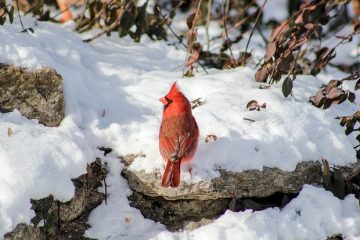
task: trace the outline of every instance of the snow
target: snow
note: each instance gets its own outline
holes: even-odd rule
[[[290,240],[301,239],[324,240],[328,236],[334,235],[342,231],[344,239],[359,239],[360,233],[359,225],[360,223],[360,209],[358,204],[358,200],[351,195],[342,201],[336,198],[330,193],[318,188],[307,185],[306,184],[297,198],[293,200],[281,210],[278,208],[272,208],[257,212],[249,210],[237,213],[228,211],[214,222],[208,225],[192,231],[185,231],[177,233],[171,233],[164,231],[150,239],[157,240],[174,240],[180,239],[195,240],[204,239],[213,240],[222,239],[226,240],[235,239],[259,239],[264,240],[283,239]]]
[[[1,164],[0,185],[0,236],[13,227],[15,223],[24,222],[28,222],[35,215],[31,209],[30,197],[36,199],[47,197],[50,192],[57,199],[64,201],[69,201],[74,195],[74,186],[70,179],[85,173],[84,167],[91,154],[92,150],[86,145],[84,145],[84,136],[78,128],[66,119],[63,122],[62,127],[58,128],[48,128],[33,120],[29,120],[22,116],[18,111],[0,115],[0,132],[2,136],[0,139],[0,160]],[[8,135],[8,128],[12,129],[13,133]],[[70,131],[74,134],[70,136]]]
[[[288,0],[268,0],[266,4],[265,5],[263,12],[263,16],[262,20],[265,22],[268,22],[272,20],[277,20],[275,21],[280,22],[284,20],[288,17],[289,13],[288,12]],[[260,7],[264,4],[265,0],[256,0]]]
[[[0,114],[0,164],[0,237],[21,222],[29,223],[34,214],[30,207],[30,198],[39,199],[50,194],[62,201],[68,201],[73,195],[75,190],[70,179],[85,173],[87,164],[102,154],[96,148],[102,146],[114,148],[114,153],[102,159],[109,163],[110,172],[108,179],[110,195],[107,206],[105,202],[92,212],[89,221],[92,226],[85,235],[100,239],[201,239],[210,234],[214,239],[234,239],[230,236],[241,236],[245,239],[321,239],[334,233],[341,233],[349,237],[360,237],[359,210],[355,207],[359,202],[351,195],[342,201],[323,190],[306,185],[300,195],[282,210],[276,208],[258,212],[227,213],[211,224],[196,230],[173,233],[168,232],[163,225],[143,218],[139,210],[130,207],[127,198],[131,193],[126,181],[119,175],[122,167],[116,156],[142,152],[146,157],[136,158],[130,169],[163,172],[163,162],[158,151],[158,136],[162,107],[157,99],[166,94],[173,82],[177,81],[185,94],[191,100],[200,98],[206,103],[193,111],[201,132],[198,151],[191,165],[193,174],[182,174],[182,181],[194,182],[218,176],[218,168],[240,171],[248,169],[261,169],[265,166],[292,171],[301,160],[316,161],[324,157],[333,165],[345,165],[356,162],[353,136],[347,137],[335,117],[339,115],[349,115],[357,110],[357,104],[346,102],[340,107],[332,107],[325,111],[314,107],[308,103],[308,98],[333,76],[343,74],[338,72],[321,74],[317,78],[309,76],[298,76],[294,83],[293,96],[284,100],[280,83],[268,89],[260,89],[254,80],[254,69],[249,67],[223,71],[211,69],[208,74],[199,71],[194,78],[181,79],[181,69],[175,69],[185,60],[185,52],[161,42],[154,42],[144,37],[140,45],[127,38],[120,39],[116,36],[104,37],[92,44],[83,44],[79,35],[71,31],[71,25],[64,27],[50,23],[36,22],[30,18],[24,18],[25,26],[34,28],[35,34],[19,33],[21,28],[18,22],[0,27],[0,62],[35,68],[46,66],[54,67],[63,78],[66,109],[66,117],[58,128],[49,128],[25,118],[18,112]],[[261,103],[266,102],[268,108],[249,113],[246,108],[247,102],[254,99]],[[219,137],[217,141],[205,144],[204,140],[209,133]],[[354,83],[349,82],[343,87],[352,89]],[[8,128],[13,129],[13,135],[7,136]],[[256,120],[252,124],[243,118]],[[299,217],[297,211],[302,213]]]

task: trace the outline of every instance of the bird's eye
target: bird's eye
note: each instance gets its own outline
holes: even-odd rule
[[[173,101],[167,97],[165,95],[165,98],[167,102],[164,106],[164,111],[172,102],[173,104]]]
[[[166,101],[167,99],[167,105],[171,105],[169,104],[173,103],[173,101],[167,97],[165,96]]]

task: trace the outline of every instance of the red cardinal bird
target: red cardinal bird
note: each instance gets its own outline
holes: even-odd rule
[[[163,116],[160,128],[159,137],[159,145],[160,153],[166,164],[165,171],[162,180],[162,187],[178,187],[180,182],[180,164],[188,162],[193,158],[197,148],[199,135],[199,130],[196,121],[192,114],[190,102],[178,88],[177,84],[175,82],[166,96],[159,99],[164,105]]]

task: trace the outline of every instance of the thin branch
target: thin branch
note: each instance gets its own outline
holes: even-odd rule
[[[229,38],[227,29],[226,24],[226,17],[225,4],[224,0],[222,0],[222,14],[224,27],[226,39],[227,45],[229,49],[234,65],[235,63],[236,65],[236,61],[234,57],[233,52],[232,52]]]
[[[31,8],[24,13],[24,17],[25,16],[29,13],[40,4],[42,3],[42,1],[38,1],[32,6],[31,7]]]
[[[23,33],[24,32],[26,32],[26,28],[25,30],[20,14],[19,1],[20,0],[16,0],[17,8],[18,15],[21,25]]]
[[[243,120],[250,121],[251,122],[255,122],[255,120],[247,118],[243,118]]]
[[[123,8],[121,8],[119,13],[115,22],[114,22],[109,26],[105,28],[104,29],[103,31],[88,39],[83,40],[83,42],[90,42],[103,35],[110,32],[114,29],[119,26],[121,17],[122,17],[123,12]]]
[[[209,32],[209,26],[211,14],[211,10],[212,0],[208,0],[208,10],[207,15],[205,28],[206,32],[207,44],[207,51],[210,51],[210,42],[209,37],[210,39]]]
[[[108,205],[107,196],[108,198],[108,191],[107,190],[108,186],[106,181],[106,177],[105,176],[103,180],[104,182],[105,194],[104,192],[105,196],[105,204]]]
[[[159,10],[160,15],[163,19],[168,28],[174,36],[178,39],[180,44],[187,49],[188,47],[183,41],[181,37],[177,35],[171,27],[169,23],[167,22],[167,18],[161,11],[160,7],[158,5],[157,8],[158,12]]]
[[[160,15],[163,19],[164,20],[166,25],[173,35],[178,39],[180,44],[186,49],[188,49],[188,47],[183,41],[181,37],[177,35],[171,27],[169,23],[168,24],[166,16],[161,12],[161,10],[159,6],[157,6],[157,7],[158,12],[159,10]],[[197,62],[201,67],[204,71],[204,72],[208,73],[203,64],[202,65],[198,59]]]
[[[266,45],[268,44],[268,41],[261,30],[259,26],[256,26],[256,29],[259,33]]]
[[[190,28],[189,33],[191,33],[192,34],[194,30],[195,26],[196,23],[198,18],[201,5],[202,1],[203,0],[200,0],[198,4],[197,9],[195,13],[195,16],[192,23],[191,30]],[[185,73],[185,70],[187,63],[190,51],[192,50],[192,47],[193,43],[191,43],[191,45],[188,44],[186,56],[185,61],[183,68],[183,74],[182,74],[184,78]]]
[[[82,27],[80,22],[74,30],[80,33],[85,32],[87,30],[91,29],[97,20],[99,20],[99,19],[104,12],[105,12],[105,8],[109,7],[107,5],[106,7],[101,9],[89,23],[85,25],[84,24]]]
[[[251,39],[254,32],[256,26],[258,22],[260,16],[267,2],[267,0],[265,0],[262,6],[261,7],[259,12],[256,18],[254,25],[254,27],[253,27],[248,40],[246,45],[245,52],[243,59],[243,65],[245,65],[246,57],[247,50]]]
[[[300,48],[297,53],[295,57],[294,62],[291,69],[290,70],[288,74],[288,76],[291,74],[293,74],[293,80],[294,80],[296,76],[294,72],[296,71],[294,71],[295,69],[297,60],[299,55],[301,51],[301,48]]]
[[[57,221],[57,232],[60,237],[61,227],[61,218],[60,213],[61,215],[60,206],[61,208],[60,202],[61,201],[57,200],[57,218],[58,216]]]

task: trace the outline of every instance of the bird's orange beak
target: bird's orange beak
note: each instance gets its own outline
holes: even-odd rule
[[[169,104],[168,103],[168,102],[165,97],[162,97],[158,100],[161,102],[165,105]]]

